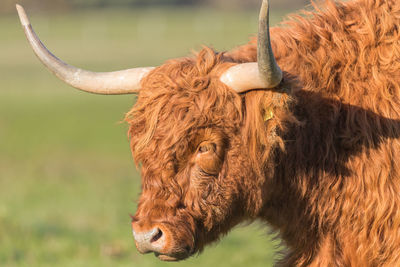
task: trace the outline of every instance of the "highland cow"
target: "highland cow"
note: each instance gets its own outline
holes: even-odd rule
[[[295,16],[282,27],[271,29],[271,43],[269,39],[268,4],[265,0],[261,12],[258,38],[229,52],[219,53],[207,47],[194,56],[171,60],[156,68],[142,68],[110,73],[91,73],[67,65],[48,52],[35,35],[22,8],[18,7],[27,36],[40,59],[60,78],[75,87],[95,93],[138,93],[137,103],[126,116],[133,155],[142,172],[142,191],[137,211],[133,217],[132,226],[138,250],[143,253],[152,252],[162,260],[181,260],[203,250],[204,246],[217,240],[240,222],[259,219],[268,223],[279,235],[287,247],[287,255],[281,261],[281,266],[400,266],[400,2],[396,0],[357,0],[340,3],[330,1],[301,16]]]

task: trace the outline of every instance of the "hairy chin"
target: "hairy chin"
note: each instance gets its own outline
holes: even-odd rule
[[[179,261],[187,259],[190,255],[175,255],[177,256],[166,255],[155,253],[155,256],[162,261],[172,262],[175,261]]]

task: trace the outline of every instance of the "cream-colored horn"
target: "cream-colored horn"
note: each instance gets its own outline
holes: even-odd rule
[[[32,48],[39,59],[44,65],[60,79],[66,83],[76,88],[90,93],[111,95],[116,94],[131,94],[139,92],[141,79],[147,75],[154,67],[140,68],[136,68],[111,72],[94,72],[83,70],[67,64],[55,56],[47,49],[36,35],[22,6],[16,5],[19,17],[27,38]]]
[[[259,20],[258,43],[258,49],[257,56],[258,62],[238,64],[228,69],[220,78],[221,81],[239,93],[245,92],[254,89],[270,89],[279,85],[282,79],[282,72],[277,64],[271,47],[269,25],[269,0],[263,0]]]

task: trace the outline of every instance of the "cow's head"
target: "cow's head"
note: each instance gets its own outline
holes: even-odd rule
[[[142,179],[142,191],[137,212],[133,218],[132,228],[138,250],[143,253],[153,251],[160,255],[160,259],[169,260],[182,259],[201,249],[204,244],[217,239],[220,234],[227,231],[245,216],[245,176],[252,176],[237,167],[249,165],[243,152],[240,134],[242,120],[242,108],[241,97],[219,81],[218,69],[222,58],[209,49],[203,49],[196,58],[171,61],[156,69],[144,79],[143,86],[133,109],[127,116],[130,127],[131,144],[136,163],[141,163]]]
[[[79,69],[64,63],[48,51],[35,34],[22,7],[17,6],[27,37],[39,59],[58,77],[76,88],[93,93],[110,94],[139,93],[137,102],[126,118],[130,125],[131,146],[134,157],[142,172],[142,191],[137,212],[133,217],[132,227],[138,250],[143,253],[154,252],[161,260],[178,260],[183,259],[201,250],[206,244],[216,240],[238,223],[254,216],[261,209],[263,194],[262,190],[265,180],[258,178],[248,150],[243,126],[249,120],[241,93],[258,88],[274,88],[281,82],[282,74],[274,59],[269,38],[268,7],[268,0],[264,0],[261,10],[258,43],[258,63],[235,64],[229,57],[206,48],[195,57],[172,60],[157,68],[138,68],[109,73],[95,73]]]

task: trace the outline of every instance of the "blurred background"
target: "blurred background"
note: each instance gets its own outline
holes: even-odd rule
[[[13,0],[3,0],[0,4],[0,12],[5,13],[13,12],[14,6],[16,2],[29,8],[32,10],[41,10],[45,11],[56,10],[60,11],[65,10],[88,8],[92,9],[97,8],[107,8],[126,7],[130,8],[162,6],[179,7],[185,6],[188,7],[206,7],[230,9],[251,9],[258,8],[261,3],[261,0],[183,0],[21,0],[17,1]],[[311,0],[270,0],[271,4],[273,4],[274,8],[286,8],[290,7],[292,9],[299,8],[309,4]]]
[[[15,11],[15,0],[0,0],[0,266],[222,266],[271,266],[276,256],[279,240],[273,241],[266,228],[258,224],[237,227],[217,245],[207,247],[204,253],[184,262],[169,264],[161,262],[152,255],[138,255],[131,234],[130,217],[135,211],[140,185],[140,177],[133,163],[126,134],[127,126],[120,121],[135,102],[135,96],[103,96],[87,94],[68,87],[51,75],[36,59],[26,41]],[[261,0],[31,0],[22,0],[18,2],[24,5],[39,36],[51,51],[70,64],[95,71],[108,71],[133,67],[159,65],[169,58],[186,56],[203,45],[210,45],[220,52],[245,43],[256,33],[258,10]],[[309,3],[304,0],[272,0],[272,25],[282,21],[285,15]]]

